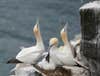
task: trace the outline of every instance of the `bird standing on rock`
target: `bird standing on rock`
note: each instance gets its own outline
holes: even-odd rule
[[[63,50],[64,54],[63,52],[62,57],[60,56],[58,56],[60,61],[63,63],[63,66],[79,66],[85,69],[89,70],[89,68],[79,61],[78,62],[78,58],[76,58],[80,55],[77,55],[81,52],[78,50],[78,52],[75,48],[80,45],[80,39],[79,39],[76,41],[74,46],[72,46],[70,41],[68,39],[68,35],[67,31],[68,25],[67,23],[61,31],[61,37],[64,44],[62,52]],[[63,58],[63,59],[62,60],[62,58]]]
[[[88,68],[85,66],[77,60],[75,58],[77,55],[76,51],[74,49],[75,45],[74,47],[72,46],[71,45],[69,39],[68,41],[67,28],[69,26],[65,25],[63,29],[62,29],[60,33],[61,35],[62,40],[64,44],[63,46],[57,47],[58,43],[58,39],[56,38],[51,38],[49,44],[49,48],[48,55],[45,57],[47,58],[45,58],[40,62],[38,64],[40,67],[47,70],[48,69],[55,69],[56,67],[63,66],[73,66],[78,65],[86,69]],[[76,43],[76,47],[77,45],[77,44],[80,42]],[[51,65],[52,62],[52,67]]]
[[[38,63],[38,65],[39,67],[44,69],[47,70],[54,70],[55,69],[57,65],[54,63],[57,62],[56,63],[60,61],[58,60],[57,60],[55,56],[52,56],[56,54],[56,52],[60,49],[57,47],[58,43],[58,39],[54,37],[55,38],[51,38],[49,42],[49,45],[47,57],[46,55],[44,59],[43,57],[43,60]],[[55,60],[55,61],[54,61],[54,60]]]
[[[57,56],[58,58],[62,63],[62,65],[66,65],[70,66],[71,65],[75,65],[76,64],[74,60],[75,52],[72,46],[71,45],[69,40],[68,39],[68,32],[67,34],[68,25],[66,24],[63,29],[62,29],[60,33],[62,41],[63,41],[64,45],[60,47],[59,52],[57,55],[59,56]]]
[[[43,53],[45,49],[44,45],[40,31],[39,24],[38,22],[37,22],[34,27],[33,30],[36,40],[36,45],[32,46],[33,47],[24,48],[18,53],[15,59],[11,59],[6,63],[22,63],[31,64],[35,64],[39,59],[40,57],[41,59],[42,53]]]
[[[73,50],[71,46],[69,41],[68,40],[67,32],[66,29],[67,31],[67,26],[66,26],[61,30],[60,35],[61,33],[62,42],[63,40],[64,44],[63,46],[57,47],[58,43],[58,39],[56,38],[51,38],[49,42],[49,48],[48,52],[49,52],[46,58],[45,58],[40,62],[38,63],[41,68],[48,69],[56,69],[54,68],[59,66],[68,65],[68,66],[71,65],[75,65],[76,64],[74,60],[74,56],[72,50]],[[50,67],[51,63],[53,63],[51,64],[55,67],[53,68],[52,66],[52,68]],[[49,65],[49,67],[45,67],[48,66]]]

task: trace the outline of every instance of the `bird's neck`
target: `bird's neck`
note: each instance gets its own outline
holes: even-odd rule
[[[36,41],[36,45],[42,47],[44,47],[43,41],[41,36],[40,32],[36,32],[38,33],[35,33]]]
[[[63,39],[64,45],[65,45],[69,44],[68,37],[68,36],[65,32],[62,36],[62,41]]]

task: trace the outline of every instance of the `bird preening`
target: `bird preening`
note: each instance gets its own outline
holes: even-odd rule
[[[81,38],[78,39],[74,41],[69,40],[68,35],[68,23],[66,23],[64,27],[63,27],[59,33],[60,36],[62,40],[63,44],[64,45],[58,46],[59,42],[58,38],[56,37],[54,37],[50,38],[49,42],[48,45],[49,43],[48,49],[45,49],[45,46],[43,42],[42,36],[40,31],[39,22],[38,20],[34,26],[33,31],[36,41],[36,44],[33,46],[25,48],[22,48],[20,52],[14,57],[16,58],[9,59],[7,62],[7,64],[16,64],[16,66],[14,70],[15,71],[19,70],[20,66],[26,67],[27,64],[31,66],[33,65],[35,65],[45,70],[54,70],[58,67],[69,66],[79,66],[85,69],[88,69],[88,67],[81,63],[78,59],[79,56],[80,58],[79,54],[80,56],[80,51],[77,52],[77,47],[79,48],[81,40]],[[34,70],[39,72],[39,69],[36,69]],[[36,68],[34,66],[32,67]]]

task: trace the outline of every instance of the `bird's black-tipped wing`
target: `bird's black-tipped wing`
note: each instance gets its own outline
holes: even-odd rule
[[[50,56],[49,51],[46,57],[46,61],[48,61],[49,63],[50,59]]]
[[[75,59],[74,60],[77,65],[75,65],[83,68],[89,71],[90,71],[89,67],[88,67],[79,61]]]
[[[13,58],[9,60],[5,63],[9,64],[13,64],[20,63],[24,63],[16,59]]]

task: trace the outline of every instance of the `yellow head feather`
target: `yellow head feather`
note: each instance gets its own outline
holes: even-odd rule
[[[58,43],[58,39],[56,38],[51,38],[49,44],[50,45],[57,45]]]

